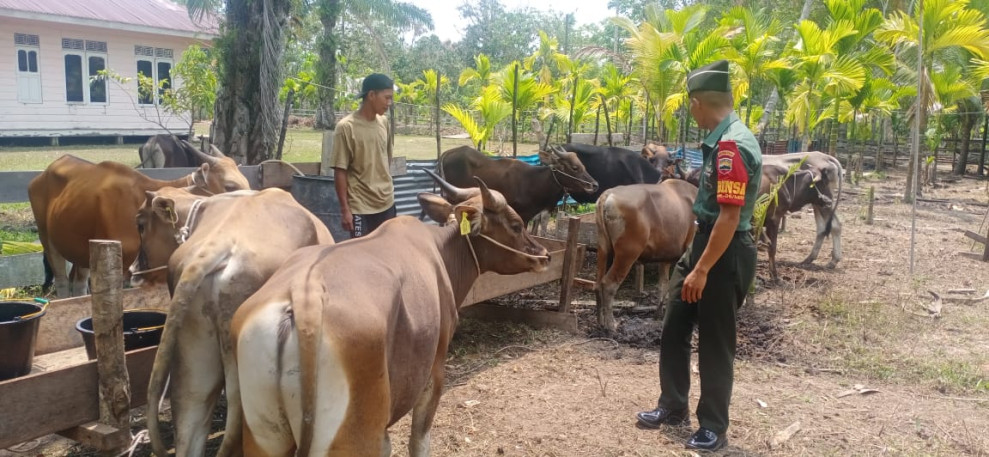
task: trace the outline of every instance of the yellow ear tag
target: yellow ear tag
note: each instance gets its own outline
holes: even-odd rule
[[[460,226],[460,231],[461,235],[465,236],[469,234],[471,230],[471,225],[468,220],[468,216],[466,212],[464,212],[461,219]]]

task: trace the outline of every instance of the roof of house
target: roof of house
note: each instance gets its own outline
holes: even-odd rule
[[[217,34],[217,24],[214,18],[206,16],[201,21],[195,21],[190,18],[185,7],[166,0],[0,0],[0,16],[18,17],[37,20],[117,28],[127,30],[185,36],[213,36]]]

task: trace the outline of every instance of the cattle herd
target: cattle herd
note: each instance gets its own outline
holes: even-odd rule
[[[663,267],[659,296],[665,299],[669,266],[683,254],[695,234],[693,203],[697,193],[695,176],[658,144],[648,143],[641,151],[577,144],[554,145],[539,153],[544,166],[532,166],[514,159],[493,159],[468,146],[445,151],[432,174],[442,192],[418,194],[423,213],[441,224],[435,227],[405,216],[388,222],[370,236],[335,244],[326,226],[282,189],[252,190],[234,162],[215,149],[207,155],[188,143],[168,136],[152,138],[141,150],[142,159],[164,164],[178,150],[196,172],[174,181],[155,181],[128,167],[110,162],[95,164],[70,156],[59,158],[29,184],[29,196],[57,294],[64,297],[86,293],[90,239],[120,239],[127,278],[134,283],[167,283],[172,299],[148,389],[148,428],[154,453],[168,455],[157,413],[166,388],[170,391],[176,456],[204,456],[213,409],[222,391],[227,397],[226,431],[218,455],[261,456],[317,455],[372,456],[390,455],[388,428],[411,410],[410,456],[429,455],[429,432],[443,387],[445,357],[458,320],[458,308],[483,271],[507,275],[546,270],[550,255],[528,232],[525,225],[569,195],[580,203],[596,202],[598,257],[596,287],[599,323],[608,331],[616,328],[610,304],[634,262],[659,262]],[[806,263],[815,260],[825,236],[833,236],[832,267],[840,260],[840,222],[836,214],[842,170],[835,158],[816,152],[764,157],[763,192],[786,176],[766,219],[771,274],[776,278],[775,255],[780,218],[812,204],[817,224],[817,238]],[[799,170],[787,177],[793,163],[801,163]],[[65,261],[74,265],[67,275]]]

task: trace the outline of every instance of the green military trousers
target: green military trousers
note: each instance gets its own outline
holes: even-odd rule
[[[696,412],[700,426],[720,434],[726,433],[729,423],[729,406],[733,385],[733,363],[736,350],[736,311],[741,306],[754,279],[756,263],[756,247],[750,231],[736,232],[729,246],[710,271],[701,300],[696,303],[685,303],[680,296],[684,280],[694,267],[707,245],[710,234],[698,230],[692,244],[678,262],[672,276],[662,330],[659,368],[661,389],[659,406],[671,409],[687,409],[690,384],[691,339],[695,325],[698,329],[698,351],[701,393]]]

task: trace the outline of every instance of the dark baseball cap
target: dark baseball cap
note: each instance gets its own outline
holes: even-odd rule
[[[393,80],[384,74],[374,73],[365,78],[362,83],[361,93],[359,94],[358,98],[363,99],[370,91],[374,91],[394,88],[394,84]]]

